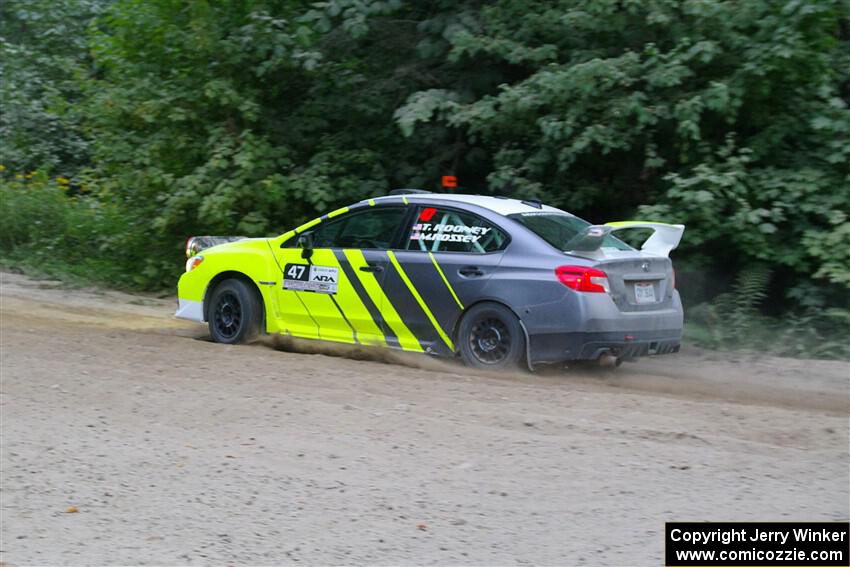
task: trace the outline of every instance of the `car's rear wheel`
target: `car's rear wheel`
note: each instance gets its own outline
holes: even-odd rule
[[[261,303],[255,292],[244,282],[238,279],[227,279],[218,284],[210,294],[210,308],[208,314],[208,322],[210,334],[214,341],[227,344],[237,344],[251,341],[259,334],[261,318]]]
[[[471,367],[494,369],[510,369],[518,367],[525,354],[525,337],[520,323],[516,315],[504,306],[493,303],[483,303],[473,307],[464,315],[458,330],[459,351],[464,362]]]

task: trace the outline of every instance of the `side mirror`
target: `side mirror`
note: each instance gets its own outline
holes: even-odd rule
[[[301,257],[305,259],[309,259],[312,255],[313,251],[313,232],[306,232],[299,235],[296,243],[298,247],[302,249]]]

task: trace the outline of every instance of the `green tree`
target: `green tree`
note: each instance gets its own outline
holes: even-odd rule
[[[6,0],[0,4],[0,124],[0,163],[11,170],[24,172],[44,167],[65,175],[71,175],[87,161],[87,143],[81,131],[75,106],[81,95],[77,79],[87,72],[87,27],[93,17],[102,12],[109,0]]]
[[[635,213],[689,225],[680,255],[702,267],[717,265],[732,273],[754,260],[765,260],[784,275],[776,279],[798,298],[814,277],[847,286],[850,269],[847,222],[850,209],[850,111],[848,107],[848,3],[843,0],[816,2],[761,0],[745,2],[659,0],[648,2],[597,1],[503,1],[483,5],[477,18],[459,18],[443,32],[449,65],[503,70],[496,88],[469,89],[438,81],[411,95],[395,116],[403,133],[415,137],[423,124],[443,123],[469,144],[459,151],[481,150],[489,156],[481,170],[468,172],[472,179],[483,174],[489,190],[535,196],[601,221]]]
[[[143,265],[137,275],[146,286],[170,285],[179,270],[179,248],[186,235],[202,233],[272,234],[335,206],[404,185],[435,189],[442,174],[458,174],[463,191],[541,198],[598,222],[637,215],[688,224],[676,262],[684,268],[729,276],[758,260],[771,272],[769,298],[793,298],[793,305],[846,305],[850,283],[850,202],[850,29],[848,0],[749,0],[503,0],[494,2],[370,0],[195,2],[132,0],[46,3],[14,1],[3,5],[3,48],[20,57],[3,57],[4,85],[3,150],[15,168],[62,167],[77,172],[77,183],[127,219],[133,234],[145,235],[145,249],[132,251]],[[54,29],[74,29],[67,44]],[[725,288],[721,284],[696,295],[712,296]]]

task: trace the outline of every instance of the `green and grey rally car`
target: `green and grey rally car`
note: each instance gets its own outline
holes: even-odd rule
[[[636,221],[593,225],[569,213],[536,201],[489,196],[431,193],[415,190],[399,190],[334,211],[273,238],[193,237],[187,241],[186,271],[179,280],[177,317],[208,323],[211,338],[220,343],[241,343],[263,333],[385,347],[460,358],[469,365],[485,369],[595,359],[612,364],[646,355],[678,352],[684,317],[669,253],[679,244],[685,226]],[[614,236],[615,231],[637,227],[653,232],[637,250]]]

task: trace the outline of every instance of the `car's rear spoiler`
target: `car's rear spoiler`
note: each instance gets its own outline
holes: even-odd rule
[[[607,223],[603,225],[591,225],[568,242],[565,248],[567,252],[592,253],[600,249],[605,238],[609,234],[616,231],[631,228],[641,228],[652,229],[653,233],[645,240],[641,247],[641,251],[649,254],[666,257],[678,246],[685,228],[685,225],[645,221],[621,221]]]

